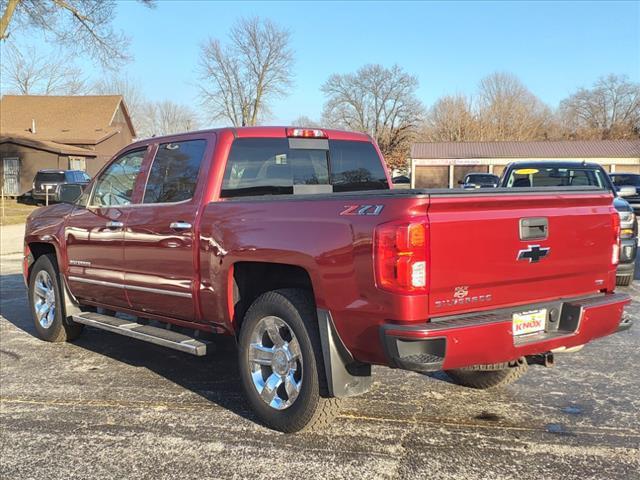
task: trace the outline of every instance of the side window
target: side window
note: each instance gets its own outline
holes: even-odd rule
[[[93,193],[91,205],[103,207],[127,205],[131,203],[133,191],[136,179],[140,171],[142,162],[147,149],[129,152],[120,157],[110,164],[97,181]]]
[[[191,140],[179,142],[160,144],[152,165],[145,190],[143,203],[172,203],[187,200],[193,197],[201,164],[206,146],[206,140]]]

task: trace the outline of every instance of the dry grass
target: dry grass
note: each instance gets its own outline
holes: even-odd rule
[[[0,224],[3,225],[17,224],[24,223],[27,217],[33,210],[37,208],[36,206],[20,204],[16,202],[16,200],[4,198],[5,199],[0,199],[0,207],[3,200],[4,202],[4,213],[0,209]]]

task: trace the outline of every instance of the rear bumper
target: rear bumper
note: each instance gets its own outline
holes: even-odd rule
[[[621,324],[623,309],[631,300],[627,294],[605,294],[586,298],[519,307],[463,316],[450,317],[418,325],[404,325],[386,324],[381,327],[380,334],[389,364],[394,367],[423,372],[507,362],[523,356],[545,353],[562,347],[569,348],[585,344],[597,338],[606,336],[629,327]],[[522,312],[546,307],[548,312],[546,331],[521,337],[514,337],[512,331],[512,315],[516,312]]]

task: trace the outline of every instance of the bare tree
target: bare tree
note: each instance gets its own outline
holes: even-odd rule
[[[274,98],[285,95],[292,82],[293,53],[290,48],[290,35],[288,31],[280,28],[269,20],[254,17],[240,20],[231,28],[228,45],[223,46],[218,39],[209,39],[201,48],[200,73],[203,83],[201,87],[205,105],[208,109],[213,120],[228,120],[235,126],[256,125],[269,111],[269,104]]]
[[[380,65],[366,65],[353,74],[332,74],[323,85],[322,90],[327,98],[323,113],[323,122],[331,126],[365,132],[375,138],[390,168],[405,167],[409,146],[423,113],[423,106],[416,96],[418,81],[416,77],[404,72],[397,64],[388,69]]]
[[[318,122],[313,120],[307,116],[303,115],[301,115],[292,121],[291,124],[292,126],[301,127],[319,128],[322,125]]]
[[[196,129],[200,126],[200,120],[196,112],[187,106],[168,100],[156,102],[148,100],[137,82],[129,77],[113,75],[100,80],[93,85],[92,92],[97,94],[114,95],[122,95],[127,106],[131,119],[139,138],[146,138],[154,136],[165,135],[184,132]]]
[[[113,0],[0,0],[0,40],[6,40],[16,32],[21,32],[28,29],[40,31],[59,45],[66,47],[73,53],[85,54],[105,66],[113,66],[129,59],[126,49],[128,45],[128,38],[121,32],[114,31],[112,25],[117,2]],[[153,0],[137,0],[149,7],[155,6]]]
[[[138,83],[132,79],[126,76],[119,76],[115,75],[102,78],[95,83],[91,89],[93,93],[103,95],[122,95],[125,101],[130,117],[135,128],[139,135],[143,131],[147,130],[145,124],[146,120],[145,115],[145,107],[147,101]]]
[[[33,47],[28,48],[24,53],[12,46],[7,46],[1,64],[1,83],[3,92],[24,95],[76,95],[86,93],[87,88],[80,69],[73,65],[73,59],[68,55],[39,55]]]
[[[494,73],[481,80],[479,87],[478,96],[479,139],[496,141],[509,140],[514,140],[518,141],[544,139],[547,133],[547,128],[552,115],[549,108],[538,99],[515,75],[507,73]]]
[[[597,80],[591,89],[581,88],[561,102],[559,112],[561,121],[566,135],[571,138],[602,139],[617,139],[640,138],[640,83],[633,83],[627,77],[612,74]]]
[[[462,95],[440,97],[429,110],[427,114],[425,123],[419,135],[422,140],[438,142],[447,142],[475,140],[478,133],[478,121],[470,99]]]
[[[197,129],[200,123],[197,115],[193,110],[186,106],[167,100],[159,102],[148,102],[143,105],[141,109],[142,117],[139,128],[138,134],[140,138],[186,132]]]

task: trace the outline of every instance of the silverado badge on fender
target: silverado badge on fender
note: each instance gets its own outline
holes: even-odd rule
[[[529,245],[527,249],[519,251],[517,258],[517,260],[527,260],[531,263],[536,263],[547,256],[550,251],[550,247],[542,247],[539,245]]]

